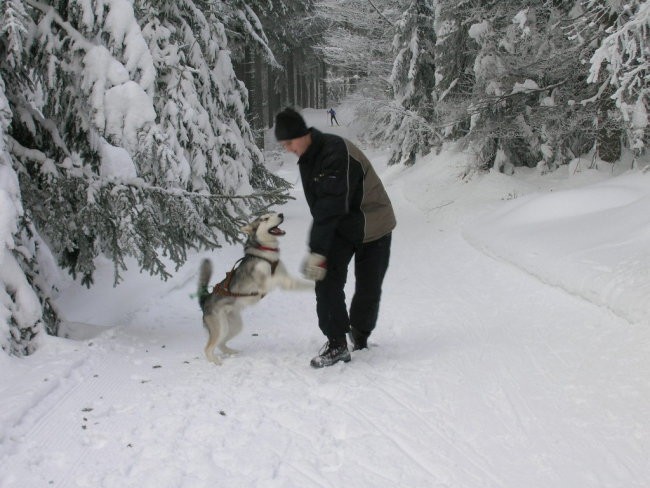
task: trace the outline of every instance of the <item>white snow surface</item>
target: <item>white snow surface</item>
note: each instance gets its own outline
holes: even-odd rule
[[[198,305],[193,297],[200,259],[211,256],[215,269],[212,282],[220,281],[243,251],[239,245],[194,255],[167,283],[139,274],[135,264],[122,285],[113,289],[111,263],[102,260],[92,290],[69,281],[57,301],[69,339],[46,337],[36,354],[22,359],[0,354],[0,487],[14,487],[165,487],[536,488],[648,488],[650,477],[650,261],[650,174],[613,168],[576,171],[580,164],[544,176],[520,169],[511,177],[496,172],[460,180],[468,156],[450,149],[422,159],[411,167],[386,167],[387,151],[364,147],[385,183],[398,217],[378,325],[367,350],[354,352],[352,362],[314,371],[308,364],[325,340],[317,327],[313,294],[276,291],[244,313],[245,329],[231,344],[243,352],[216,367],[201,356],[205,338]],[[269,164],[280,175],[295,183],[294,200],[279,209],[285,216],[281,250],[288,269],[298,274],[310,222],[294,156],[269,151]],[[305,110],[308,123],[353,138],[356,130],[345,107],[339,107],[341,127],[329,128],[325,111]],[[348,297],[355,282],[350,272]]]
[[[100,176],[107,179],[111,179],[120,181],[131,180],[137,178],[137,169],[129,153],[123,148],[111,145],[103,138],[100,143],[100,153],[101,157]]]

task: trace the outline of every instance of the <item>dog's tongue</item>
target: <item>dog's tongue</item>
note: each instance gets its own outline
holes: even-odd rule
[[[270,229],[269,228],[269,233],[273,235],[284,235],[285,233],[286,232],[276,226]]]

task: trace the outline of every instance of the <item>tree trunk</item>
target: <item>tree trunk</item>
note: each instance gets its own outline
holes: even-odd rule
[[[327,81],[327,66],[325,62],[321,61],[322,75],[321,81],[322,89],[322,108],[327,108],[328,104]]]
[[[264,96],[263,89],[264,85],[263,80],[263,65],[261,56],[258,52],[254,54],[252,69],[253,67],[253,92],[251,104],[252,106],[252,116],[251,120],[255,133],[255,140],[257,145],[262,149],[264,148],[264,133],[263,129],[265,128],[264,119]]]
[[[294,79],[294,53],[292,50],[288,55],[286,74],[286,82],[287,90],[286,99],[289,106],[296,106],[296,91]]]
[[[301,107],[305,107],[309,106],[308,92],[307,83],[307,75],[303,72],[300,78],[301,90]]]
[[[622,147],[621,139],[622,135],[622,131],[620,125],[610,122],[616,118],[609,115],[617,110],[614,102],[609,96],[614,91],[610,87],[602,99],[599,108],[597,120],[598,120],[597,139],[596,143],[599,157],[604,161],[611,162],[617,161],[621,157]]]
[[[278,95],[276,82],[277,76],[271,67],[267,65],[267,104],[268,110],[267,115],[267,127],[272,127],[274,123],[274,119],[275,115],[279,110],[280,101]]]
[[[310,70],[310,106],[313,108],[319,108],[318,103],[318,97],[317,68],[313,68],[315,69]]]
[[[302,76],[301,72],[297,69],[296,76],[295,84],[296,88],[296,97],[295,104],[302,107],[303,105],[303,95],[302,91],[303,87],[302,82]]]

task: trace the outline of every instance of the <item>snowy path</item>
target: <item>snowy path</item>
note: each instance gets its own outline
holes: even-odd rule
[[[409,188],[396,177],[388,186],[397,209],[398,223],[380,321],[369,350],[354,353],[352,363],[314,371],[307,365],[324,341],[316,326],[312,295],[276,292],[245,314],[245,332],[232,344],[243,352],[216,368],[200,355],[205,340],[197,304],[189,299],[200,255],[192,259],[169,284],[150,283],[159,293],[148,293],[121,325],[73,348],[63,344],[48,345],[43,355],[51,360],[50,383],[25,394],[27,410],[0,439],[0,487],[63,487],[201,487],[506,488],[647,487],[650,474],[648,330],[630,325],[601,308],[542,283],[521,271],[478,252],[462,238],[459,225],[441,216],[445,209],[426,211],[409,202]],[[290,270],[298,270],[308,222],[305,205],[300,197],[282,209],[287,217],[282,252]],[[215,253],[217,278],[229,267],[241,250],[234,248]]]

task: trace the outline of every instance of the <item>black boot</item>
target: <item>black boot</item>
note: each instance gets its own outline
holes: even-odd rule
[[[352,345],[352,351],[355,351],[368,348],[367,341],[369,334],[365,333],[351,327],[349,334],[350,341]]]
[[[319,353],[319,355],[313,358],[309,364],[314,368],[320,368],[330,366],[340,361],[349,362],[351,359],[350,353],[348,349],[345,337],[342,339],[330,339],[323,347]]]

